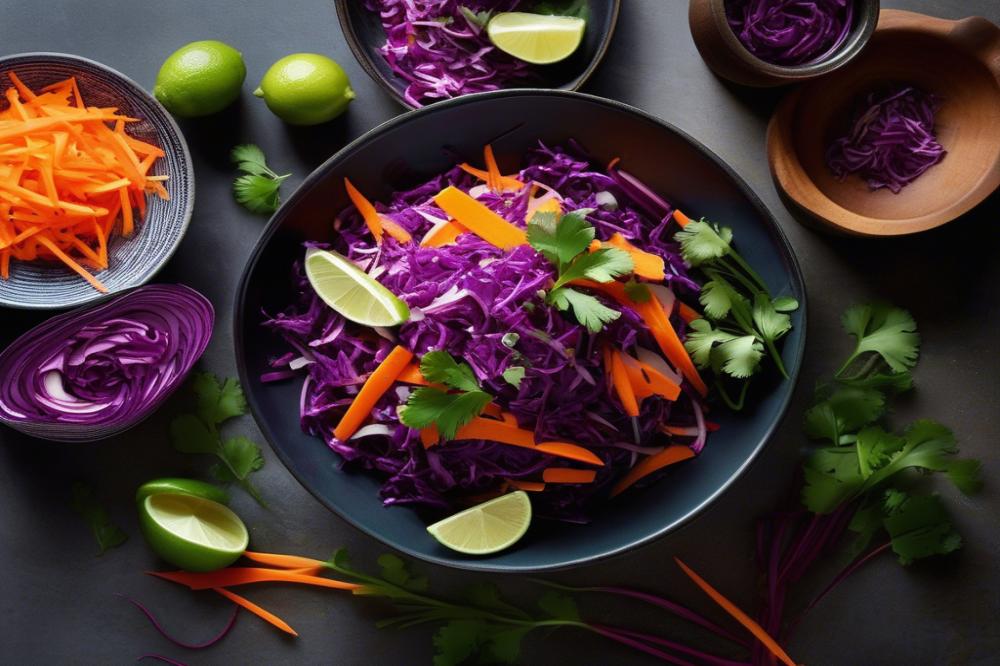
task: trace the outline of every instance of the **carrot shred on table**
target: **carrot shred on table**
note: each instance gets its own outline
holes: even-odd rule
[[[611,497],[616,496],[643,478],[667,466],[695,457],[694,453],[688,446],[674,445],[666,448],[662,451],[646,458],[637,463],[613,488],[611,492]]]
[[[4,94],[6,106],[0,113],[0,243],[0,277],[9,278],[11,261],[59,260],[102,292],[107,289],[86,267],[101,271],[108,268],[107,246],[120,218],[122,235],[129,236],[145,214],[147,193],[169,198],[162,182],[167,176],[147,176],[157,160],[165,155],[161,148],[127,135],[125,127],[138,119],[119,114],[116,108],[86,107],[74,78],[56,82],[35,93],[13,72],[6,73],[12,85]]]
[[[761,643],[787,666],[798,666],[795,662],[775,640],[753,619],[701,577],[676,556],[674,560],[686,575],[717,604],[753,634]]]
[[[434,197],[434,201],[443,211],[460,224],[486,241],[504,250],[509,250],[527,243],[525,231],[515,226],[466,193],[452,186],[448,186]]]
[[[243,608],[283,631],[293,636],[298,636],[297,632],[281,618],[247,599],[224,588],[216,586],[213,590]]]
[[[410,363],[414,354],[401,346],[396,346],[370,375],[363,386],[334,430],[334,436],[341,441],[345,441],[351,437],[368,417],[380,398],[397,380],[400,374]]]
[[[350,590],[357,589],[362,586],[357,584],[319,576],[307,575],[288,570],[254,567],[232,567],[210,572],[196,573],[183,571],[161,572],[146,572],[151,575],[187,586],[193,590],[197,590],[267,582],[285,582],[337,589]]]
[[[303,569],[320,568],[325,567],[325,562],[318,560],[300,556],[281,554],[249,551],[245,551],[243,555],[245,558],[259,563],[286,569]]]

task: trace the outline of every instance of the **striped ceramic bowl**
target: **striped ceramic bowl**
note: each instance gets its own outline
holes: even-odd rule
[[[11,83],[6,73],[13,71],[29,88],[36,89],[75,76],[87,106],[118,107],[122,113],[142,120],[128,125],[128,132],[137,139],[157,145],[165,151],[165,157],[157,160],[151,171],[152,175],[165,175],[169,201],[148,195],[146,215],[129,238],[114,234],[108,245],[109,268],[94,275],[113,293],[147,283],[170,258],[183,237],[192,214],[194,199],[194,175],[188,148],[177,124],[159,102],[134,81],[107,66],[78,56],[55,53],[27,53],[0,57],[0,99]],[[60,264],[43,262],[19,262],[12,259],[9,279],[0,279],[0,307],[28,309],[60,309],[74,307],[99,300],[105,297],[80,277]]]

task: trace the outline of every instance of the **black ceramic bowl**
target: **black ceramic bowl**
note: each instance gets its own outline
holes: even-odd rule
[[[379,126],[339,152],[309,176],[270,221],[248,263],[237,293],[234,332],[239,371],[252,412],[280,460],[322,503],[359,528],[395,548],[422,559],[461,568],[503,571],[533,571],[568,567],[626,551],[672,531],[695,516],[730,486],[761,450],[786,409],[802,359],[805,339],[805,292],[798,266],[780,229],[747,185],[715,155],[683,132],[630,106],[579,93],[537,90],[512,90],[462,97],[401,116]],[[804,306],[793,315],[794,328],[784,342],[783,355],[792,380],[758,383],[759,402],[739,415],[718,408],[712,415],[721,425],[698,460],[667,470],[663,480],[645,489],[624,494],[598,511],[591,524],[583,526],[539,521],[515,547],[494,555],[474,559],[445,549],[425,531],[426,523],[410,508],[383,506],[378,496],[380,481],[369,473],[341,469],[341,460],[320,440],[302,433],[299,424],[300,380],[263,385],[259,379],[269,359],[283,352],[281,340],[261,327],[262,311],[277,312],[293,301],[291,266],[303,253],[303,241],[331,239],[333,215],[348,204],[342,181],[346,175],[366,194],[379,200],[449,168],[456,154],[462,159],[477,160],[485,143],[492,143],[505,174],[540,140],[552,146],[576,138],[601,164],[619,156],[627,169],[686,212],[731,225],[742,253],[774,291],[794,295]]]
[[[621,0],[587,0],[587,27],[583,42],[580,47],[570,58],[557,64],[536,67],[543,81],[533,85],[537,87],[576,91],[582,87],[600,63],[610,43],[617,22]],[[404,98],[406,82],[393,72],[379,51],[387,39],[377,13],[367,9],[363,0],[334,0],[342,30],[354,55],[365,71],[402,105],[413,108],[412,104]]]

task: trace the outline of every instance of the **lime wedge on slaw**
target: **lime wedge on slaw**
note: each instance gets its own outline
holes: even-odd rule
[[[480,555],[494,553],[509,547],[521,539],[530,526],[532,512],[530,500],[524,491],[515,491],[462,511],[427,527],[428,532],[443,545],[451,549],[465,554]]]
[[[146,497],[139,505],[140,523],[144,537],[152,549],[166,561],[188,571],[210,571],[226,567],[240,557],[248,545],[249,537],[246,527],[237,515],[227,507],[217,502],[197,496],[177,493],[158,493]]]
[[[555,16],[518,12],[507,12],[498,14],[491,19],[487,27],[487,32],[490,39],[499,49],[517,58],[533,64],[552,64],[566,59],[576,51],[582,40],[586,27],[586,21],[580,18],[567,16]]]
[[[408,320],[410,312],[406,304],[347,258],[333,251],[310,249],[306,251],[305,264],[306,275],[312,287],[324,302],[346,318],[362,325],[383,327],[396,325]]]

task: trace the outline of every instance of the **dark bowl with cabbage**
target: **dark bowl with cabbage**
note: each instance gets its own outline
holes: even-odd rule
[[[405,107],[417,108],[443,99],[433,94],[422,96],[434,85],[423,85],[414,93],[412,68],[419,67],[425,70],[416,77],[418,85],[431,78],[439,82],[443,76],[453,80],[443,94],[450,98],[469,93],[520,87],[549,88],[574,91],[582,87],[599,65],[609,47],[617,22],[621,0],[437,0],[421,4],[424,14],[415,18],[430,22],[443,19],[433,13],[440,10],[451,23],[444,38],[425,45],[419,43],[411,49],[412,59],[402,57],[392,64],[386,59],[387,29],[410,30],[397,19],[383,23],[378,10],[382,8],[398,16],[401,7],[413,0],[334,0],[343,33],[360,66],[389,94]],[[492,47],[483,27],[475,24],[469,17],[504,11],[518,11],[577,16],[588,21],[583,42],[573,55],[559,63],[541,66],[524,63]],[[465,60],[463,52],[489,48],[474,71],[455,70],[456,63]],[[388,39],[388,44],[395,50],[407,48],[405,39]]]
[[[701,512],[733,483],[760,452],[786,411],[800,367],[805,343],[805,292],[798,265],[780,228],[752,191],[725,163],[681,130],[631,107],[580,93],[526,89],[471,95],[433,105],[385,123],[349,145],[316,170],[273,217],[248,262],[237,293],[234,333],[240,374],[252,412],[277,455],[299,481],[326,506],[366,533],[414,557],[459,568],[498,571],[535,571],[569,567],[627,551],[673,531]],[[711,416],[720,426],[700,456],[689,464],[666,469],[657,482],[602,503],[593,510],[586,525],[536,519],[526,536],[514,548],[477,559],[446,550],[427,531],[427,516],[406,506],[385,507],[379,491],[385,478],[348,466],[319,438],[304,433],[300,424],[301,380],[265,382],[273,359],[288,352],[282,337],[261,325],[270,314],[282,311],[298,297],[291,267],[302,258],[305,241],[334,241],[333,220],[349,203],[343,184],[345,176],[374,200],[385,201],[395,192],[406,191],[462,161],[476,161],[486,144],[491,144],[501,165],[517,164],[542,142],[548,145],[579,145],[600,165],[619,157],[636,177],[676,205],[732,227],[742,254],[773,290],[793,296],[803,305],[792,316],[793,327],[783,344],[783,356],[790,378],[760,380],[752,406],[736,414],[717,404]]]

